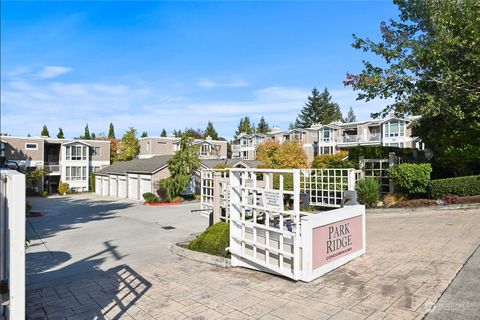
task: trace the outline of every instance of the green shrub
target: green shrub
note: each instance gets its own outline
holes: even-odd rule
[[[389,177],[391,181],[399,191],[403,193],[409,197],[414,197],[423,195],[427,194],[430,184],[430,176],[432,169],[430,164],[415,164],[406,163],[402,164],[396,165],[389,169]]]
[[[90,185],[89,190],[93,192],[95,192],[96,175],[97,174],[93,173],[90,176]]]
[[[440,179],[431,181],[431,196],[435,199],[439,199],[446,195],[471,196],[476,195],[480,195],[480,175],[478,176],[467,176],[454,178]]]
[[[199,237],[189,243],[188,248],[192,250],[206,253],[218,256],[227,257],[229,254],[226,249],[229,245],[229,239],[230,235],[229,228],[229,224],[224,222],[219,222],[207,228]]]
[[[69,184],[67,183],[60,183],[58,187],[58,190],[59,194],[64,195],[68,192],[69,188]]]
[[[371,178],[366,178],[361,180],[357,182],[356,189],[357,193],[359,202],[368,206],[373,206],[379,201],[380,197],[380,185],[378,179],[369,177]]]
[[[317,155],[314,159],[311,167],[316,169],[329,168],[333,168],[329,165],[333,162],[337,162],[340,161],[345,158],[349,155],[348,151],[340,151],[340,152],[333,154]]]
[[[142,195],[146,203],[158,203],[159,201],[159,197],[154,194],[150,192],[149,192],[142,194]]]
[[[358,162],[360,156],[362,156],[366,159],[388,159],[390,152],[394,152],[395,155],[403,157],[407,159],[412,159],[417,158],[418,160],[422,160],[425,158],[424,151],[419,150],[411,148],[388,147],[384,146],[358,146],[349,149],[348,160]]]

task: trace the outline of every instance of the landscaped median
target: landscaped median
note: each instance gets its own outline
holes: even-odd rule
[[[229,228],[229,224],[224,222],[219,222],[209,227],[195,239],[172,245],[171,248],[172,252],[191,260],[212,264],[221,267],[231,267],[230,258],[230,254],[228,251],[230,237]]]

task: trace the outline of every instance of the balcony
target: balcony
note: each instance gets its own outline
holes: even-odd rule
[[[49,175],[60,175],[61,173],[61,169],[60,165],[56,164],[58,165],[46,165],[43,167],[47,170]]]
[[[359,141],[361,136],[357,135],[345,135],[341,137],[337,140],[337,143],[354,143]]]
[[[368,139],[368,141],[374,142],[375,141],[381,141],[381,134],[379,133],[375,133],[373,134],[369,134]]]

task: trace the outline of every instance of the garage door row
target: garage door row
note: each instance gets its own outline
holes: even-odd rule
[[[109,174],[111,175],[101,176],[97,175],[95,179],[95,191],[98,195],[122,198],[127,198],[135,200],[143,200],[142,194],[153,191],[152,180],[150,175],[133,174],[121,175],[117,175]]]

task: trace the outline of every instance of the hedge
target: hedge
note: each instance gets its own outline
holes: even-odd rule
[[[358,162],[360,156],[362,156],[366,159],[388,159],[390,152],[394,152],[395,155],[410,159],[413,159],[414,152],[417,152],[418,159],[424,159],[424,152],[413,148],[385,147],[387,146],[358,146],[349,149],[348,160]]]
[[[471,196],[476,195],[480,195],[480,175],[475,176],[468,176],[452,178],[433,180],[431,182],[431,192],[432,198],[437,199],[441,199],[445,195]]]
[[[200,235],[195,239],[188,244],[188,249],[192,250],[206,253],[218,256],[227,257],[230,255],[226,249],[229,245],[230,236],[229,229],[229,224],[224,222],[218,222],[208,228]]]

